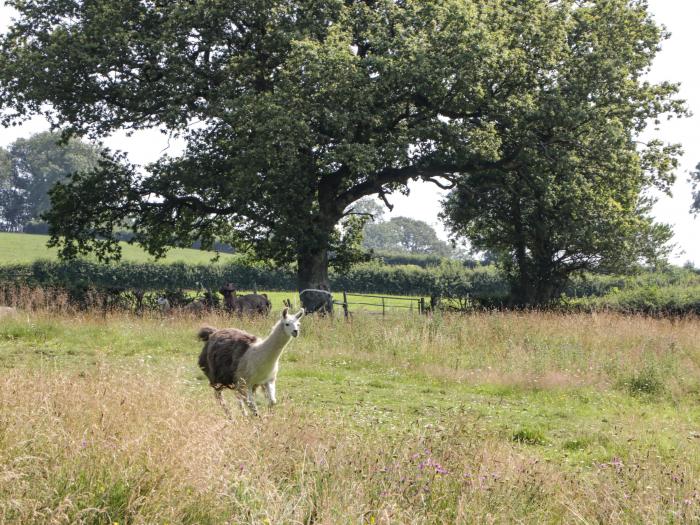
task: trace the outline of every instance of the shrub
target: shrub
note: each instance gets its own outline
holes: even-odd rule
[[[633,372],[622,381],[622,385],[627,392],[634,396],[644,395],[649,396],[655,396],[663,393],[665,389],[664,382],[658,370],[654,366],[647,364],[642,368]]]
[[[546,439],[544,434],[541,430],[526,428],[522,428],[515,432],[512,437],[513,441],[518,443],[530,445],[542,445],[546,444]]]

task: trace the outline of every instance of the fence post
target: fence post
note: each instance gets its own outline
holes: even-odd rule
[[[349,318],[347,295],[346,290],[343,290],[343,304],[344,316],[346,320]]]
[[[425,298],[423,297],[421,297],[419,301],[419,312],[420,314],[424,314],[425,312]]]
[[[385,299],[382,295],[382,314],[384,318],[385,316]]]

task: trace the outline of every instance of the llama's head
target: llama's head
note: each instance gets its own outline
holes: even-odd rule
[[[298,337],[300,330],[300,319],[305,313],[303,307],[300,311],[293,315],[288,315],[288,308],[284,308],[282,315],[282,319],[281,323],[286,335],[293,337]]]
[[[233,295],[235,296],[236,289],[234,284],[232,283],[227,283],[223,286],[222,286],[219,292],[226,297],[229,295]]]

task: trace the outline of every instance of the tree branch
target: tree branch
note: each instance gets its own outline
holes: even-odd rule
[[[338,197],[338,201],[345,207],[362,197],[373,194],[379,194],[382,199],[386,201],[382,195],[385,191],[384,186],[394,183],[403,184],[407,183],[410,179],[419,179],[428,180],[437,177],[445,178],[449,179],[453,174],[464,170],[457,166],[451,165],[434,164],[436,165],[416,166],[409,166],[402,168],[387,168],[380,171],[366,180],[350,188],[342,193]]]
[[[438,180],[434,178],[423,178],[426,182],[430,182],[434,184],[440,188],[445,190],[449,190],[453,189],[456,185],[456,181],[454,180],[448,180],[448,184],[444,184],[442,183]]]
[[[392,204],[390,204],[386,196],[386,192],[382,191],[380,191],[379,196],[385,204],[387,208],[388,208],[390,212],[393,211],[394,207]]]

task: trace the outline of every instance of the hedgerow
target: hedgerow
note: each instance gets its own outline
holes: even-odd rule
[[[159,292],[190,290],[218,290],[223,283],[232,282],[240,289],[255,289],[277,291],[296,289],[296,275],[293,268],[275,268],[265,264],[239,261],[226,264],[209,265],[167,264],[123,262],[109,265],[83,260],[70,261],[38,261],[28,265],[0,266],[0,285],[54,288],[66,290],[77,296],[84,290]],[[424,268],[413,265],[388,265],[375,261],[355,266],[345,273],[331,272],[332,290],[393,295],[414,295],[441,298],[443,303],[460,308],[508,305],[509,284],[495,266],[465,267],[460,261],[443,261],[439,266]],[[667,314],[700,313],[700,274],[690,269],[671,268],[665,271],[645,272],[631,276],[604,276],[587,274],[572,279],[560,303],[560,308],[577,310],[606,309],[634,313]]]

